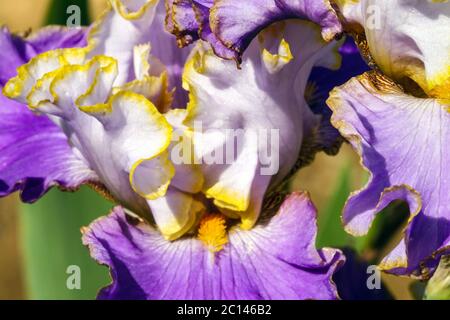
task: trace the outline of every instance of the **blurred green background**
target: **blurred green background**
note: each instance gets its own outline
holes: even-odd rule
[[[89,258],[88,251],[81,244],[80,228],[87,225],[96,218],[107,213],[112,206],[87,187],[83,187],[78,193],[63,193],[54,189],[34,205],[21,205],[16,194],[0,201],[0,299],[94,299],[99,288],[110,282],[107,268],[98,265]],[[401,235],[399,230],[392,230],[388,233],[382,231],[387,224],[400,227],[402,222],[401,215],[396,213],[402,211],[401,206],[394,205],[376,221],[374,230],[367,236],[359,239],[352,238],[343,231],[340,221],[340,212],[350,192],[364,185],[367,175],[360,167],[358,158],[348,145],[344,145],[338,156],[330,157],[320,153],[312,165],[300,171],[294,179],[291,186],[293,190],[308,190],[319,211],[319,233],[317,242],[318,246],[354,247],[367,262],[375,262],[399,241]],[[54,0],[52,7],[50,0],[0,0],[0,25],[6,25],[13,31],[18,32],[37,28],[48,23],[64,23],[67,18],[66,9],[70,4],[76,4],[83,8],[83,21],[97,17],[105,6],[105,0],[77,1]],[[409,279],[383,275],[386,284],[397,299],[411,299]],[[66,288],[67,268],[72,265],[80,266],[81,273],[81,290],[70,290]]]

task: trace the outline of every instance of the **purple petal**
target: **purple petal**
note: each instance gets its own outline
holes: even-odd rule
[[[96,176],[84,163],[73,154],[66,137],[60,129],[45,116],[38,116],[29,111],[25,106],[12,101],[0,94],[0,198],[18,190],[21,190],[21,197],[24,202],[33,202],[42,196],[52,185],[59,185],[65,188],[72,189],[89,180],[96,181]]]
[[[176,36],[180,45],[185,46],[200,38],[210,43],[215,53],[219,56],[226,59],[233,59],[240,62],[243,53],[253,39],[262,29],[275,22],[287,19],[306,19],[318,24],[322,27],[322,36],[328,41],[334,38],[337,34],[343,31],[335,12],[328,1],[298,0],[294,1],[262,0],[251,0],[247,1],[233,0],[216,1],[212,0],[169,0],[167,4],[167,14],[166,23],[168,30]]]
[[[83,47],[87,45],[87,30],[84,28],[67,28],[56,26],[49,26],[42,29],[38,32],[27,37],[27,43],[34,47],[37,53],[41,53],[57,48],[64,48]]]
[[[210,19],[211,28],[214,33],[227,47],[236,51],[241,55],[256,35],[263,29],[274,22],[287,19],[303,19],[311,21],[318,24],[322,29],[322,36],[328,41],[333,39],[336,35],[342,31],[342,27],[334,10],[328,1],[306,0],[296,0],[292,1],[284,0],[220,0],[215,2],[211,10]]]
[[[101,218],[84,230],[83,243],[89,247],[92,257],[100,263],[110,267],[113,280],[112,284],[102,290],[99,295],[99,299],[337,299],[336,287],[330,280],[337,267],[345,260],[340,251],[332,249],[315,250],[316,226],[316,211],[306,194],[292,194],[285,201],[277,214],[265,225],[246,231],[236,228],[231,230],[228,236],[229,241],[221,252],[213,254],[198,238],[187,238],[171,242],[167,241],[155,229],[142,223],[135,226],[128,222],[125,214],[119,206],[107,217]]]
[[[16,68],[21,65],[27,62],[32,56],[36,55],[36,51],[34,47],[29,43],[24,41],[20,38],[14,35],[13,36],[5,26],[0,29],[0,61],[3,61],[0,65],[0,85],[3,86],[8,80],[16,75]]]
[[[394,200],[402,200],[408,203],[412,215],[403,240],[381,264],[382,268],[398,274],[412,274],[419,277],[428,278],[435,268],[440,256],[450,250],[450,210],[449,177],[446,166],[450,158],[450,148],[447,142],[450,138],[450,114],[442,101],[431,99],[417,98],[406,94],[398,87],[386,79],[373,72],[352,79],[348,83],[332,92],[328,103],[333,110],[332,122],[349,141],[361,156],[364,166],[373,174],[366,187],[350,197],[344,209],[343,218],[347,230],[352,234],[361,235],[367,232],[376,214]]]
[[[210,20],[210,10],[214,4],[214,0],[196,0],[192,2],[197,15],[197,18],[200,24],[200,38],[210,43],[216,55],[223,58],[228,59],[234,59],[240,62],[240,57],[234,50],[227,47],[217,36],[211,29]]]
[[[238,59],[239,57],[235,51],[226,47],[217,37],[212,31],[210,25],[210,9],[214,4],[214,0],[172,0],[168,2],[166,23],[167,29],[177,37],[178,43],[181,46],[186,46],[199,39],[199,38],[210,43],[215,53],[219,56],[226,59]]]
[[[198,31],[200,26],[197,20],[193,5],[191,0],[166,0],[166,29],[177,37],[178,43],[180,47],[186,46],[199,39]]]
[[[33,202],[43,195],[51,186],[56,185],[71,189],[76,187],[85,182],[97,180],[95,174],[78,158],[74,155],[63,132],[48,117],[35,115],[25,106],[8,99],[0,93],[0,198],[20,189],[22,201]],[[27,61],[36,54],[48,48],[52,48],[52,40],[56,46],[82,45],[82,31],[64,31],[58,28],[47,28],[35,35],[30,41],[11,35],[6,28],[2,28],[0,35],[0,59],[8,63],[2,63],[0,70],[0,89],[8,79],[16,74],[16,68]]]

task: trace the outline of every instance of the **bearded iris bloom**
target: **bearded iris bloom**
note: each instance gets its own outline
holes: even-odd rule
[[[110,1],[110,7],[88,32],[86,46],[45,51],[18,68],[17,75],[4,84],[3,94],[21,104],[6,100],[2,112],[7,115],[10,107],[16,111],[4,123],[1,138],[6,147],[0,172],[3,196],[20,189],[24,201],[36,201],[52,185],[73,189],[86,182],[118,205],[109,216],[101,218],[83,230],[83,240],[96,260],[111,267],[113,283],[100,292],[99,298],[194,299],[207,298],[240,299],[301,298],[333,299],[338,297],[330,276],[344,260],[340,250],[315,248],[315,209],[305,193],[295,193],[284,198],[283,185],[302,159],[333,144],[337,137],[321,134],[322,119],[309,108],[304,97],[312,67],[339,68],[338,42],[332,40],[332,33],[340,31],[340,25],[329,6],[298,15],[302,18],[326,15],[328,23],[320,26],[314,23],[322,18],[282,22],[258,33],[258,37],[242,45],[241,49],[225,48],[240,65],[239,71],[235,62],[217,57],[218,50],[213,43],[200,40],[192,48],[178,49],[171,35],[164,31],[164,20],[170,26],[163,1]],[[207,164],[197,160],[224,149],[230,137],[220,134],[229,129],[245,132],[232,162]],[[279,151],[279,163],[274,174],[264,176],[259,154],[270,154],[273,149]],[[183,164],[173,160],[173,156],[181,141],[192,146],[192,153]],[[265,143],[255,138],[260,130],[276,130],[280,141]],[[4,43],[15,48],[20,57],[20,48],[9,38]],[[310,138],[315,141],[313,150],[304,148]],[[195,122],[200,122],[206,132],[198,132]],[[208,41],[208,35],[197,37]]]

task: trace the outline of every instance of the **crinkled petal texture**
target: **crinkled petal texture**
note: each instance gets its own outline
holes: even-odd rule
[[[319,118],[315,116],[308,107],[304,98],[304,90],[312,68],[317,65],[333,68],[339,67],[340,58],[337,52],[338,42],[327,43],[320,38],[320,28],[312,23],[298,20],[292,20],[274,25],[264,32],[256,39],[245,53],[241,68],[237,70],[234,62],[216,57],[206,43],[200,43],[185,67],[183,79],[185,87],[190,93],[190,102],[187,109],[189,114],[183,123],[192,130],[195,155],[201,165],[204,178],[203,193],[214,200],[215,205],[228,214],[241,217],[244,228],[251,228],[256,221],[260,212],[262,200],[270,182],[274,185],[282,180],[293,168],[298,158],[304,137],[319,125]],[[299,36],[309,45],[305,46],[297,41]]]
[[[185,46],[190,44],[194,41],[200,39],[209,42],[212,48],[217,55],[226,59],[234,59],[239,60],[240,56],[236,51],[228,47],[212,32],[210,22],[210,10],[214,4],[214,0],[171,0],[167,2],[167,9],[166,25],[168,30],[176,36],[179,46]]]
[[[166,192],[169,183],[174,174],[174,170],[165,151],[170,143],[172,128],[152,103],[142,95],[127,91],[119,91],[112,95],[112,86],[118,74],[116,61],[112,57],[98,56],[86,61],[86,51],[82,49],[65,49],[46,52],[34,58],[27,64],[19,68],[18,76],[10,80],[3,90],[10,97],[20,101],[26,101],[31,109],[51,115],[56,123],[60,124],[73,147],[97,174],[100,180],[114,197],[137,213],[144,214],[148,209],[143,198],[153,199],[162,195]]]
[[[42,29],[38,32],[32,34],[25,39],[11,34],[5,26],[0,29],[0,45],[2,50],[0,52],[0,59],[2,63],[0,66],[0,83],[2,87],[8,80],[16,75],[16,69],[21,65],[27,62],[33,57],[38,54],[52,49],[84,46],[86,43],[86,29],[67,29],[60,27],[47,27]]]
[[[98,180],[93,171],[72,151],[63,132],[51,121],[47,117],[35,115],[23,105],[6,98],[0,93],[0,196],[5,196],[15,191],[20,191],[22,200],[26,202],[33,202],[43,195],[51,186],[56,185],[70,189],[74,188],[87,181],[95,182]],[[2,28],[0,35],[0,59],[2,63],[0,69],[0,87],[4,86],[7,80],[16,75],[16,68],[25,63],[32,57],[40,52],[59,47],[75,47],[85,44],[85,30],[67,30],[62,28],[50,27],[44,29],[28,38],[24,39],[11,35],[6,28]]]
[[[112,196],[137,213],[147,215],[149,210],[144,198],[153,199],[166,193],[170,180],[174,175],[174,169],[164,151],[168,147],[172,128],[158,111],[167,110],[174,98],[171,88],[175,88],[174,79],[178,79],[178,85],[181,89],[180,67],[184,62],[186,52],[178,54],[169,34],[163,30],[164,4],[157,1],[134,0],[125,2],[119,1],[110,1],[110,6],[99,21],[92,27],[88,37],[88,44],[85,48],[48,51],[36,57],[18,70],[18,75],[7,83],[4,90],[7,96],[27,105],[33,110],[51,116],[40,118],[50,124],[49,118],[62,129],[59,136],[63,139],[62,131],[67,137],[65,146],[71,145],[73,152],[99,176],[98,180],[107,187]],[[44,46],[48,44],[48,39],[55,39],[65,47],[68,39],[52,34],[46,37],[35,37],[32,42]],[[158,54],[164,59],[173,59],[167,68],[150,52]],[[151,41],[158,45],[151,51]],[[40,169],[42,162],[33,164]],[[178,101],[184,101],[181,94]],[[125,84],[129,79],[134,81]],[[154,34],[160,32],[160,37]],[[62,162],[56,162],[60,167]],[[86,172],[93,173],[86,168]]]
[[[0,95],[0,198],[20,189],[22,202],[32,202],[40,198],[51,186],[56,185],[69,189],[76,188],[81,184],[89,181],[94,182],[98,180],[94,172],[80,159],[72,151],[63,132],[45,116],[37,116],[20,104],[9,100]]]
[[[251,0],[247,1],[225,0],[216,1],[210,0],[170,0],[168,4],[167,20],[168,29],[177,36],[180,45],[186,45],[199,38],[209,42],[217,55],[226,59],[234,59],[240,62],[243,53],[259,32],[271,24],[278,21],[292,18],[303,19],[317,23],[322,29],[322,36],[329,42],[334,36],[342,31],[340,23],[334,10],[328,0],[321,1],[305,0],[286,1],[266,0]]]
[[[414,80],[428,96],[442,98],[450,98],[450,1],[446,0],[442,1],[402,0],[397,1],[385,0],[363,0],[357,1],[341,0],[337,1],[346,20],[356,32],[364,31],[372,57],[385,74],[398,81],[405,81],[405,78]]]
[[[167,241],[155,230],[144,224],[133,225],[128,222],[122,209],[118,207],[107,217],[99,219],[84,230],[83,243],[89,247],[93,258],[110,267],[113,283],[100,292],[98,298],[103,299],[337,299],[336,289],[331,280],[331,276],[344,259],[340,251],[331,249],[315,250],[316,224],[316,211],[306,194],[294,194],[287,198],[275,216],[265,226],[258,226],[250,231],[244,231],[239,228],[230,229],[228,242],[220,252],[212,253],[200,240],[193,238],[180,239],[174,242]]]
[[[448,101],[432,99],[415,98],[404,93],[394,84],[373,71],[352,79],[347,84],[332,91],[328,103],[333,110],[332,122],[349,141],[361,156],[363,165],[371,172],[371,179],[364,189],[353,194],[344,208],[343,219],[347,230],[354,235],[361,235],[367,232],[376,214],[394,200],[403,200],[409,204],[411,215],[403,240],[385,259],[380,266],[384,269],[399,274],[412,274],[426,278],[435,267],[440,255],[450,250],[450,211],[449,176],[446,166],[450,158],[450,150],[447,142],[450,137],[450,115],[448,111]]]
[[[170,88],[175,88],[174,98],[176,107],[183,107],[187,101],[187,93],[181,88],[181,78],[182,68],[189,53],[188,49],[179,49],[174,42],[171,35],[164,28],[165,7],[163,0],[135,0],[129,1],[109,0],[110,5],[101,18],[95,23],[89,36],[89,56],[104,55],[114,57],[119,63],[119,73],[114,85],[119,86],[136,79],[134,69],[144,58],[149,65],[149,73],[154,76],[159,76],[163,71],[167,71]],[[135,49],[139,45],[150,45],[151,56],[136,54]]]

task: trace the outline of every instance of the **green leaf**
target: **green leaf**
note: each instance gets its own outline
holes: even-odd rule
[[[67,20],[72,13],[70,11],[68,14],[67,10],[70,6],[75,5],[79,7],[81,16],[80,17],[81,21],[81,25],[89,25],[89,8],[87,0],[78,0],[76,1],[72,0],[52,0],[47,16],[46,20],[46,24],[67,25]]]
[[[22,204],[21,208],[22,240],[27,291],[29,299],[93,299],[100,288],[106,285],[110,282],[107,268],[99,265],[91,259],[87,248],[82,245],[80,227],[88,225],[95,219],[108,213],[111,208],[112,204],[87,187],[83,187],[75,193],[64,193],[55,189],[51,191],[43,198],[36,203],[31,205]],[[80,290],[76,289],[70,290],[67,286],[68,278],[72,275],[67,273],[69,266],[78,266],[80,271]]]
[[[351,191],[351,168],[348,164],[341,170],[336,187],[334,189],[333,195],[324,211],[319,213],[318,222],[319,229],[316,244],[319,247],[342,247],[350,245],[351,241],[351,236],[347,234],[343,228],[340,216],[346,201]]]
[[[423,300],[424,298],[425,291],[426,287],[426,282],[419,281],[415,281],[410,285],[409,289],[414,300]]]
[[[433,276],[429,281],[426,287],[424,298],[426,300],[450,300],[450,255],[446,255],[441,258],[439,265]]]

